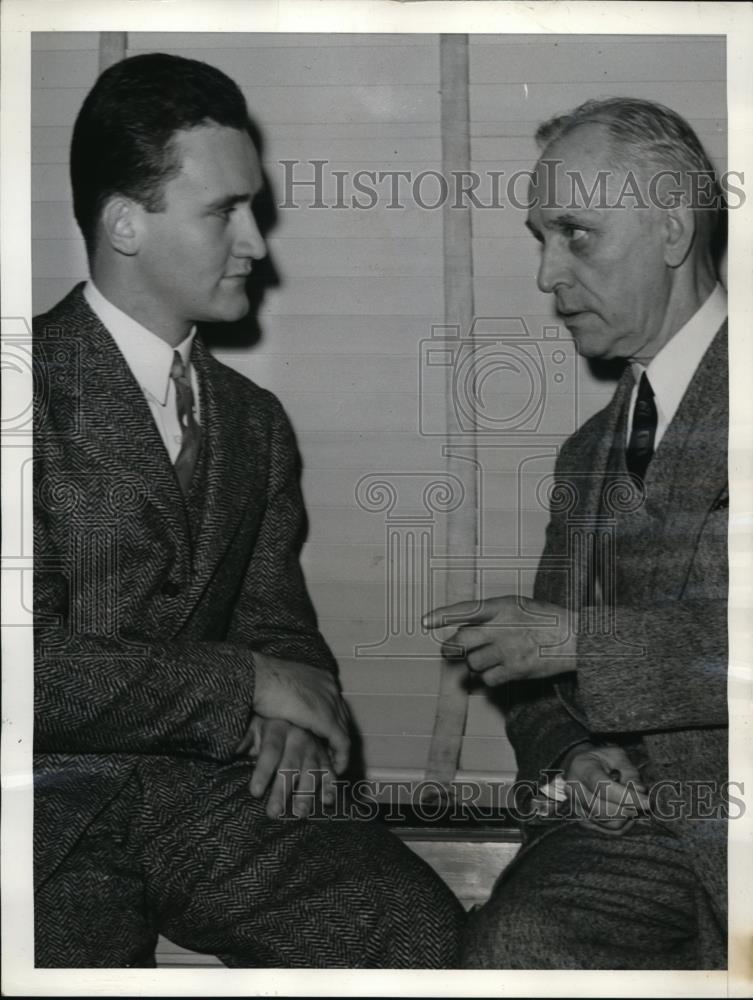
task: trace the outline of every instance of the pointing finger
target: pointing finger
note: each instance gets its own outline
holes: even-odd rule
[[[489,610],[485,611],[483,602],[475,601],[467,601],[437,608],[426,613],[421,620],[425,628],[439,628],[463,622],[479,622],[488,620],[494,614]]]

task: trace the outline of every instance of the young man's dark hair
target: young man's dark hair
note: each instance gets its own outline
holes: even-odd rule
[[[129,58],[115,64],[103,73],[85,100],[76,120],[72,137],[70,167],[75,217],[82,231],[90,258],[95,248],[97,218],[106,198],[116,192],[134,199],[153,212],[162,210],[162,184],[180,171],[180,161],[172,141],[175,131],[190,129],[210,122],[248,132],[248,113],[244,97],[236,84],[218,69],[202,62],[162,53],[150,53]]]

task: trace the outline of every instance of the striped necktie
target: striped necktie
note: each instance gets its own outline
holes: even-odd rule
[[[654,393],[644,370],[640,380],[633,416],[632,428],[630,438],[626,452],[626,460],[628,471],[643,480],[646,470],[654,452],[654,445],[657,423],[657,411],[654,399]]]
[[[175,384],[177,413],[182,432],[182,441],[180,451],[174,464],[174,469],[184,495],[187,495],[198,454],[201,438],[201,429],[194,416],[194,397],[188,372],[178,351],[174,351],[170,373],[170,377]]]

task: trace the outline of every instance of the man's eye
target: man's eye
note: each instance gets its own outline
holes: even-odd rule
[[[564,232],[567,238],[572,242],[578,242],[586,237],[588,233],[587,229],[575,226],[564,226]]]

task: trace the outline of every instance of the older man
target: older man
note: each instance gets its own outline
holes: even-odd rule
[[[547,539],[532,600],[510,595],[433,611],[428,624],[461,624],[448,644],[488,686],[507,685],[507,728],[518,758],[519,776],[539,785],[524,848],[498,881],[491,899],[470,920],[465,949],[466,965],[493,968],[721,968],[726,964],[727,642],[727,336],[725,291],[717,281],[714,250],[719,238],[719,192],[710,163],[692,129],[674,111],[646,101],[614,99],[588,103],[541,126],[536,136],[543,151],[533,175],[528,226],[541,248],[538,287],[554,296],[556,309],[584,357],[627,361],[612,401],[565,442],[557,461]]]

